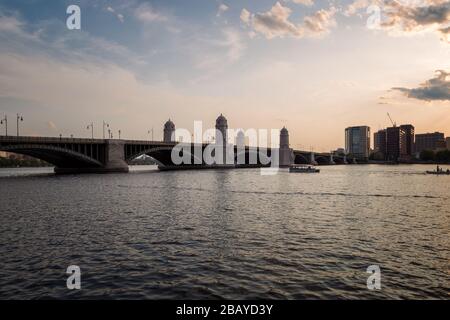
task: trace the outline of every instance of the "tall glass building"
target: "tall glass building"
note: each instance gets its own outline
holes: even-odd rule
[[[364,161],[368,160],[370,152],[370,127],[366,126],[355,126],[353,127],[349,127],[345,129],[345,149],[347,154],[351,154],[359,160],[364,160]]]

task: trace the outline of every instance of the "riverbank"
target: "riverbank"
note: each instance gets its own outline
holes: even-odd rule
[[[16,159],[6,158],[0,157],[0,168],[8,168],[29,167],[51,167],[52,165],[44,161],[37,159]]]

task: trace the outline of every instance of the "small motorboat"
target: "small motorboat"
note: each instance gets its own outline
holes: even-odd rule
[[[311,166],[292,166],[290,167],[289,168],[289,172],[298,173],[319,173],[320,171],[320,169],[317,169]]]
[[[445,170],[439,167],[439,165],[437,166],[435,171],[426,171],[427,174],[442,175],[450,175],[450,169]]]
[[[440,175],[450,175],[450,170],[445,170],[447,171],[440,170],[442,171],[426,171],[427,174]]]

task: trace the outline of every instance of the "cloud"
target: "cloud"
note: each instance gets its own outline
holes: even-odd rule
[[[354,2],[350,3],[344,11],[343,10],[344,15],[349,16],[351,16],[355,14],[362,9],[364,9],[368,8],[370,4],[369,1],[370,0],[355,0]]]
[[[383,18],[379,27],[394,35],[410,34],[424,32],[434,32],[440,34],[444,40],[448,40],[448,29],[450,26],[450,1],[448,0],[356,0],[348,6],[343,13],[348,16],[353,15],[373,4],[378,5],[382,11]]]
[[[329,10],[322,9],[318,11],[312,16],[304,18],[304,24],[306,28],[314,34],[320,35],[328,32],[332,26],[335,26],[334,16],[336,12],[335,8],[331,7]]]
[[[0,16],[0,31],[3,32],[8,32],[21,33],[23,24],[20,20],[13,16],[2,16],[4,15]]]
[[[105,9],[109,12],[115,15],[119,21],[123,23],[124,22],[124,18],[123,14],[117,13],[116,14],[116,10],[110,6],[109,6]]]
[[[153,22],[163,22],[169,20],[166,16],[155,10],[148,4],[147,3],[143,3],[135,9],[134,13],[136,18],[141,21],[146,23]]]
[[[252,21],[254,30],[262,34],[269,39],[276,37],[282,37],[288,35],[296,37],[303,37],[303,30],[300,26],[293,23],[289,21],[289,17],[292,11],[289,7],[284,7],[280,2],[276,2],[276,3],[269,11],[262,13],[258,13],[252,16]]]
[[[22,38],[26,40],[39,41],[39,32],[30,33],[25,30],[26,25],[24,21],[22,21],[18,15],[13,13],[6,15],[0,11],[0,35],[3,34],[3,35],[10,34],[14,35],[14,36]]]
[[[218,17],[220,17],[224,12],[228,11],[229,7],[225,4],[221,3],[219,6],[218,11],[216,15]]]
[[[306,6],[310,6],[314,5],[314,1],[312,0],[293,0],[291,1],[297,4],[301,4]]]
[[[57,128],[56,124],[52,121],[47,121],[47,125],[48,129],[53,130],[51,131],[56,131],[57,129]]]
[[[450,26],[445,28],[439,29],[439,31],[442,35],[442,39],[447,42],[450,42]]]
[[[209,74],[216,74],[222,72],[228,66],[239,60],[242,56],[246,48],[245,44],[239,31],[233,28],[226,28],[221,31],[221,38],[205,39],[198,40],[201,42],[193,45],[195,49],[194,52],[195,60],[198,62],[194,64],[197,68],[209,71]],[[202,45],[206,44],[206,46]]]
[[[234,62],[238,60],[242,55],[243,52],[245,48],[245,46],[242,40],[242,38],[239,32],[238,32],[233,29],[224,29],[223,32],[225,38],[221,44],[223,46],[228,49],[227,50],[227,56],[230,62]]]
[[[389,4],[391,11],[387,11],[387,20],[382,24],[385,26],[396,26],[401,28],[406,31],[411,31],[419,27],[427,26],[436,24],[437,25],[441,25],[450,21],[450,2],[428,5],[430,6],[410,6],[402,4],[398,2],[393,1]]]
[[[254,32],[261,34],[268,39],[289,36],[296,38],[301,38],[306,36],[313,37],[322,35],[328,32],[332,26],[335,26],[334,16],[336,12],[336,8],[323,9],[316,11],[312,16],[306,16],[303,20],[303,24],[299,23],[297,24],[289,20],[292,10],[278,2],[268,11],[260,13],[252,14],[246,9],[242,9],[240,18],[244,23],[252,28]]]
[[[248,10],[244,8],[245,9],[242,9],[240,16],[241,21],[245,23],[247,25],[249,25],[250,24],[251,14]]]
[[[147,62],[139,55],[117,42],[93,35],[83,29],[79,32],[67,32],[64,22],[56,20],[48,20],[36,22],[28,22],[22,19],[20,15],[16,13],[8,13],[8,17],[0,10],[0,44],[0,53],[19,54],[23,53],[27,54],[31,52],[35,56],[49,56],[53,59],[57,60],[72,61],[95,61],[100,64],[113,62],[118,63],[125,63],[130,67],[141,69]],[[104,9],[110,12],[112,10]]]
[[[420,87],[410,89],[402,87],[397,87],[391,89],[395,90],[400,91],[408,97],[427,101],[437,100],[450,101],[450,73],[442,70],[437,70],[437,76],[431,79],[420,85]]]

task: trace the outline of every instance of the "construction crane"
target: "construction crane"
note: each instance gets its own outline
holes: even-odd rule
[[[387,115],[389,118],[394,128],[395,126],[396,128],[396,122],[393,121],[388,111]]]

